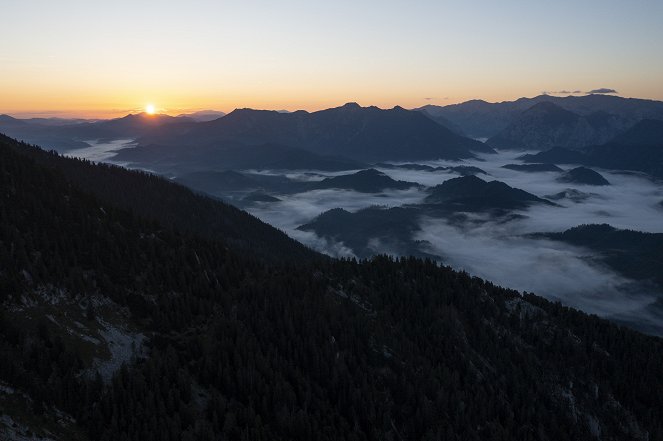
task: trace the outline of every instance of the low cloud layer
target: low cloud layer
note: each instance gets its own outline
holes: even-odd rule
[[[442,219],[425,218],[420,221],[420,230],[412,239],[426,241],[429,245],[421,251],[443,256],[445,263],[508,287],[536,293],[588,312],[629,321],[648,322],[657,333],[663,332],[663,319],[646,308],[655,300],[655,294],[600,264],[590,251],[553,241],[524,237],[529,233],[562,231],[581,224],[594,223],[607,223],[616,227],[651,232],[663,232],[663,209],[658,204],[663,198],[663,187],[644,176],[635,174],[623,174],[597,169],[613,185],[597,187],[556,182],[559,172],[529,173],[501,168],[505,164],[518,162],[516,157],[523,153],[502,152],[497,155],[487,155],[462,163],[482,168],[488,175],[477,175],[485,180],[498,180],[543,197],[573,188],[590,196],[579,203],[564,199],[557,201],[561,206],[536,205],[518,212],[525,217],[502,224],[476,215],[465,226],[451,225]],[[386,192],[380,195],[370,195],[344,190],[321,190],[282,197],[282,202],[259,204],[249,209],[251,213],[284,230],[293,237],[318,250],[334,256],[353,256],[353,251],[340,242],[331,242],[312,233],[297,231],[296,227],[309,221],[322,212],[339,207],[353,212],[373,205],[392,206],[420,203],[426,195],[425,190],[413,189],[405,191]],[[459,176],[449,171],[431,172],[403,169],[382,169],[394,179],[417,182],[430,187]],[[289,174],[290,178],[320,179],[329,173],[309,171]],[[398,250],[384,249],[384,244],[376,237],[369,243],[380,243],[380,251],[396,254]],[[459,165],[448,161],[431,161],[425,163],[432,166]]]
[[[597,169],[612,185],[606,186],[591,186],[561,183],[556,180],[560,173],[553,172],[528,173],[502,168],[506,164],[519,162],[516,158],[524,152],[501,152],[496,155],[483,155],[477,159],[464,161],[463,165],[480,167],[489,175],[477,175],[485,180],[498,180],[541,197],[552,195],[572,188],[589,196],[578,202],[562,199],[557,201],[561,206],[536,205],[518,212],[522,217],[506,222],[496,222],[481,215],[472,215],[465,225],[450,224],[441,218],[420,218],[419,229],[411,239],[425,241],[421,251],[441,256],[446,264],[511,288],[533,292],[589,312],[647,326],[649,332],[663,334],[663,319],[649,306],[657,295],[637,283],[626,279],[605,266],[588,250],[553,241],[526,237],[528,233],[562,231],[581,224],[606,223],[618,228],[663,233],[663,205],[663,186],[642,175],[617,173],[612,171]],[[254,204],[248,211],[312,248],[336,257],[353,257],[354,251],[341,242],[318,237],[315,233],[296,230],[298,226],[309,222],[321,213],[334,208],[343,208],[351,212],[372,206],[392,207],[421,203],[428,193],[421,188],[412,188],[404,191],[387,191],[382,194],[368,194],[345,190],[328,189],[288,195],[278,195],[280,202]],[[459,175],[445,170],[432,172],[392,168],[380,170],[394,179],[420,183],[430,187]],[[285,175],[294,180],[313,181],[352,172],[327,172],[307,170],[294,172],[262,171],[263,174]],[[95,160],[105,160],[112,151],[125,146],[125,140],[114,143],[93,144],[80,155]],[[398,250],[379,238],[369,238],[369,244],[381,253],[398,254]],[[424,163],[435,167],[460,165],[456,162],[430,161]]]
[[[597,88],[599,89],[594,89],[587,92],[589,94],[615,94],[619,93],[614,89],[606,88]]]
[[[619,94],[615,89],[607,88],[598,88],[591,90],[587,91],[577,90],[572,91],[570,90],[548,91],[542,91],[541,93],[544,95],[566,95],[589,94]]]

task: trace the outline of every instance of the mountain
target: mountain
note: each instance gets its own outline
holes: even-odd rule
[[[646,173],[654,177],[663,178],[663,129],[663,120],[644,120],[606,144],[590,147],[586,149],[587,158],[585,164],[609,169],[638,171]]]
[[[242,199],[245,202],[278,202],[282,200],[280,199],[262,192],[255,191],[257,192],[250,193]]]
[[[462,136],[466,136],[461,127],[448,119],[441,115],[436,115],[435,112],[428,112],[428,106],[424,106],[418,109],[417,109],[430,118],[434,121],[458,135]]]
[[[589,168],[583,167],[581,166],[567,171],[556,179],[561,182],[578,184],[602,186],[605,185],[610,185],[610,182],[597,172]]]
[[[354,170],[364,168],[364,163],[337,156],[323,156],[301,149],[275,144],[249,145],[232,142],[219,145],[214,144],[189,146],[163,145],[150,144],[119,150],[112,160],[127,163],[136,167],[143,167],[165,174],[171,174],[180,175],[192,172],[203,171],[236,170],[256,169],[261,170],[286,170],[291,169],[331,171]]]
[[[586,159],[584,154],[577,151],[559,147],[552,147],[554,148],[534,154],[526,154],[516,158],[527,163],[537,163],[554,164],[558,163],[563,164],[582,164]]]
[[[562,147],[570,149],[577,149],[588,145],[601,144],[611,139],[625,128],[618,118],[604,112],[598,112],[583,116],[572,112],[550,102],[544,101],[536,104],[522,113],[504,129],[494,136],[488,139],[487,144],[495,148],[517,150],[545,150],[555,147]]]
[[[388,169],[402,169],[433,172],[438,171],[451,171],[464,176],[472,174],[488,174],[483,170],[474,166],[466,166],[462,165],[458,166],[440,166],[434,167],[429,165],[412,163],[393,164],[389,163],[379,163],[374,165],[379,168]]]
[[[551,202],[540,198],[523,190],[511,187],[501,181],[493,181],[487,182],[475,176],[466,176],[450,179],[428,190],[430,194],[425,199],[426,204],[440,204],[452,208],[456,211],[473,211],[522,209],[536,203],[555,205]]]
[[[64,150],[88,147],[88,144],[82,141],[73,139],[65,134],[58,133],[59,129],[59,125],[53,128],[53,124],[46,123],[40,119],[20,119],[14,118],[8,115],[0,115],[0,133],[5,133],[29,143],[41,145],[50,148],[60,148]],[[73,123],[77,125],[83,123]]]
[[[615,170],[637,171],[645,173],[657,178],[663,178],[663,139],[661,135],[663,131],[663,121],[657,120],[643,120],[606,144],[585,147],[582,152],[574,152],[560,148],[553,149],[534,155],[524,155],[521,159],[525,161],[568,163],[581,164]]]
[[[94,195],[101,203],[118,207],[150,220],[156,220],[165,227],[194,234],[213,241],[223,238],[224,242],[238,254],[249,252],[267,260],[286,261],[321,258],[321,256],[251,215],[232,206],[194,193],[187,188],[151,174],[127,170],[121,167],[106,165],[95,166],[86,161],[67,158],[19,143],[0,134],[0,142],[4,147],[20,152],[41,166],[61,174],[74,185]]]
[[[533,163],[531,164],[507,164],[501,167],[508,169],[525,172],[560,172],[564,170],[553,164],[547,163]]]
[[[543,196],[547,199],[555,201],[566,199],[576,203],[580,203],[596,195],[590,193],[582,192],[578,190],[570,188],[568,188],[560,192],[553,194]]]
[[[120,139],[133,139],[144,136],[158,131],[167,126],[175,126],[178,130],[182,127],[187,127],[195,122],[188,118],[170,116],[165,114],[155,114],[153,115],[142,112],[137,114],[129,114],[123,117],[107,120],[101,120],[96,122],[63,126],[58,128],[59,132],[78,140],[101,139],[107,140]]]
[[[487,175],[487,172],[486,172],[480,168],[473,166],[462,166],[436,167],[435,170],[446,170],[451,171],[458,174],[462,176],[466,176],[479,174],[483,174]]]
[[[174,179],[174,181],[193,189],[215,197],[230,200],[235,204],[249,196],[250,193],[268,193],[289,194],[308,190],[311,186],[309,182],[296,181],[283,176],[277,176],[255,173],[241,172],[230,170],[224,171],[203,171],[187,173]]]
[[[413,207],[398,207],[386,209],[382,207],[369,207],[353,213],[340,208],[331,209],[321,214],[311,221],[296,228],[302,231],[314,232],[316,235],[334,243],[341,243],[343,247],[350,249],[354,255],[364,260],[380,254],[408,255],[439,260],[439,256],[435,256],[421,251],[421,242],[412,241],[412,236],[419,228],[417,223],[421,211]]]
[[[658,410],[663,407],[662,341],[529,294],[523,295],[422,259],[378,257],[369,261],[318,259],[264,261],[247,249],[237,255],[236,237],[225,238],[224,224],[235,221],[220,209],[216,236],[195,220],[207,217],[206,205],[224,207],[155,176],[63,158],[0,138],[0,213],[0,385],[0,438],[9,439],[126,440],[175,439],[487,439],[498,433],[505,439],[587,439],[600,432],[602,439],[661,440],[663,436]],[[182,207],[189,221],[185,229],[162,223],[173,202],[199,201]],[[243,242],[256,244],[282,235],[265,225],[266,236],[254,237],[253,223],[230,208],[244,222]],[[123,206],[118,206],[101,190],[105,185]],[[126,201],[133,196],[141,203],[131,207]],[[145,204],[162,209],[139,210]]]
[[[196,112],[181,114],[176,117],[187,118],[193,120],[197,122],[205,122],[214,120],[222,117],[226,115],[224,112],[213,110],[201,110]]]
[[[457,159],[473,157],[472,151],[489,152],[490,148],[483,144],[460,136],[441,126],[419,112],[409,111],[399,107],[387,110],[370,107],[361,107],[355,103],[349,103],[344,106],[310,113],[303,111],[284,114],[274,111],[264,111],[248,109],[237,109],[220,119],[195,125],[183,133],[167,130],[140,140],[141,146],[150,144],[202,148],[209,145],[222,146],[233,142],[245,145],[256,145],[272,143],[306,150],[316,154],[338,156],[364,162],[396,161],[419,159]]]
[[[536,104],[542,102],[550,102],[566,110],[582,116],[587,116],[598,112],[598,116],[607,114],[615,116],[620,127],[624,129],[633,125],[643,119],[663,119],[663,102],[659,101],[595,94],[591,94],[584,96],[570,96],[562,97],[543,94],[532,98],[521,98],[517,100],[492,103],[481,100],[473,100],[458,104],[443,106],[424,106],[427,112],[437,117],[443,117],[460,127],[467,136],[475,138],[490,138],[498,134],[519,118],[522,113]]]
[[[661,251],[663,247],[663,233],[646,233],[637,231],[617,229],[607,224],[592,224],[579,226],[560,233],[545,233],[540,236],[566,243],[591,249],[599,253],[600,260],[618,272],[631,279],[654,283],[663,292],[663,262],[661,258]]]
[[[351,190],[364,193],[378,193],[387,190],[405,190],[414,187],[419,187],[420,185],[414,182],[398,181],[375,169],[362,170],[353,174],[336,176],[324,179],[320,181],[308,184],[311,189],[329,189],[331,188]]]

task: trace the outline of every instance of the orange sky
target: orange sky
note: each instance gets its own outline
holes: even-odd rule
[[[0,112],[18,116],[116,117],[142,110],[147,103],[153,103],[160,111],[175,114],[204,109],[230,111],[238,107],[296,110],[316,110],[354,101],[364,105],[416,107],[428,104],[444,105],[476,98],[498,101],[538,95],[545,90],[588,90],[605,87],[615,89],[623,96],[663,100],[663,57],[659,56],[663,38],[663,1],[586,0],[581,3],[565,0],[549,4],[520,0],[455,2],[448,0],[419,0],[411,3],[387,0],[316,2],[299,0],[234,2],[194,0],[175,5],[162,2],[117,0],[108,4],[78,0],[49,1],[33,0],[3,4],[0,53]]]

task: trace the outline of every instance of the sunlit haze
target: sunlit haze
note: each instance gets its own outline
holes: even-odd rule
[[[237,107],[314,110],[356,101],[363,105],[418,107],[427,104],[443,105],[478,98],[496,102],[548,92],[585,92],[601,88],[615,89],[621,96],[663,99],[663,57],[659,56],[663,37],[663,3],[659,0],[598,0],[548,2],[532,1],[346,1],[322,2],[300,1],[241,1],[138,2],[121,0],[101,4],[87,1],[8,1],[3,1],[0,55],[0,114],[50,116],[109,117],[144,111],[148,102],[158,103],[157,111],[172,114],[204,109],[229,111]]]

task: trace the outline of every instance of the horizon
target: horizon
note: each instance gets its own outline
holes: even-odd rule
[[[352,102],[363,108],[376,107],[382,110],[388,110],[397,107],[401,107],[407,110],[414,110],[429,105],[442,107],[465,103],[471,101],[481,101],[493,104],[517,101],[521,99],[532,99],[542,96],[548,96],[556,98],[561,98],[595,96],[610,96],[618,98],[657,101],[662,101],[650,98],[634,97],[626,97],[616,93],[584,93],[563,95],[547,93],[540,93],[532,96],[520,96],[516,98],[497,101],[491,101],[481,98],[473,98],[455,103],[438,104],[428,103],[421,106],[409,108],[398,104],[388,106],[369,103],[365,104],[352,100],[320,108],[306,109],[298,108],[294,109],[276,108],[265,108],[240,106],[229,109],[212,108],[176,109],[163,108],[152,102],[146,102],[143,107],[137,107],[126,112],[112,110],[107,112],[77,113],[72,113],[53,111],[4,112],[0,110],[0,115],[6,115],[16,119],[72,119],[93,120],[118,119],[128,116],[145,114],[151,116],[165,115],[173,117],[184,116],[200,112],[222,112],[226,115],[236,110],[248,109],[253,110],[283,112],[292,113],[298,111],[304,111],[310,113],[343,106]],[[151,106],[156,106],[151,112],[147,109]]]
[[[106,118],[137,112],[150,102],[166,113],[186,113],[200,109],[232,110],[239,107],[312,111],[332,107],[337,103],[353,101],[384,107],[416,108],[427,104],[446,105],[477,99],[499,102],[527,96],[614,89],[620,96],[663,100],[663,59],[657,55],[663,34],[658,18],[663,16],[662,2],[644,0],[630,3],[590,0],[579,5],[572,1],[543,5],[514,0],[499,3],[480,1],[469,3],[422,1],[410,6],[394,2],[336,2],[332,4],[313,4],[296,0],[277,5],[262,0],[233,4],[197,0],[180,6],[148,1],[137,4],[123,0],[102,7],[88,2],[71,0],[55,4],[46,1],[10,2],[3,10],[8,23],[0,31],[0,38],[9,43],[0,48],[0,97],[0,113],[39,116]]]

